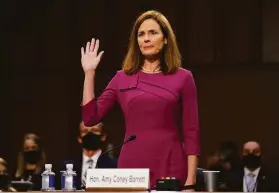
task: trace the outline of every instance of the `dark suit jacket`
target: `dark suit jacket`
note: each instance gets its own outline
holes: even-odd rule
[[[271,171],[264,167],[261,167],[257,179],[257,192],[278,192],[279,190],[279,185],[275,184],[277,183],[276,180],[275,176]],[[244,169],[242,169],[242,171],[237,172],[239,173],[232,173],[227,176],[226,181],[227,191],[238,191],[242,192],[243,190],[243,185]]]
[[[15,178],[12,180],[19,181],[23,180],[25,181],[29,181],[33,183],[32,188],[33,191],[37,191],[41,190],[42,179],[41,175],[44,171],[44,167],[42,167],[40,172],[36,174],[35,172],[29,171],[24,171],[21,177],[17,178]]]
[[[204,191],[205,187],[204,176],[203,171],[206,169],[198,168],[197,167],[196,174],[196,186],[195,191]]]
[[[80,153],[80,156],[74,158],[69,160],[64,161],[63,165],[58,173],[58,170],[56,173],[56,188],[57,190],[61,190],[61,178],[60,171],[62,171],[66,170],[66,164],[71,163],[73,164],[74,168],[73,168],[76,173],[77,173],[76,180],[76,188],[79,190],[84,188],[85,187],[81,187],[81,182],[82,164],[82,153]],[[117,159],[113,158],[110,157],[106,155],[103,155],[99,157],[96,167],[99,168],[117,168]]]

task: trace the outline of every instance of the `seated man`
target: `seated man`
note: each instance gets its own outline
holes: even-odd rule
[[[84,189],[85,187],[87,168],[117,168],[117,160],[111,157],[106,154],[102,155],[102,147],[104,147],[104,143],[106,139],[106,135],[104,131],[104,124],[100,123],[92,127],[85,127],[82,121],[80,124],[79,132],[78,141],[82,146],[80,154],[68,163],[74,163],[74,169],[77,173],[76,184],[77,189]]]
[[[262,152],[261,147],[259,143],[255,141],[247,141],[243,146],[242,155],[244,167],[243,172],[243,191],[246,192],[268,192],[279,191],[278,185],[276,182],[274,177],[270,171],[264,166],[262,164],[261,160],[262,156]]]
[[[261,147],[259,143],[255,141],[248,141],[243,145],[242,154],[242,160],[243,166],[238,173],[238,175],[232,176],[228,182],[228,186],[230,191],[256,192],[279,192],[279,187],[276,181],[275,177],[272,172],[263,165],[261,161],[262,157],[262,151]]]

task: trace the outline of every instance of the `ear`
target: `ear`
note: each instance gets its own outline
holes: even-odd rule
[[[164,44],[167,44],[167,38],[164,38]]]
[[[81,145],[82,141],[82,140],[79,136],[77,139],[78,143],[80,143]]]
[[[104,135],[101,137],[101,141],[104,141],[102,142],[106,141],[107,137],[108,136]]]

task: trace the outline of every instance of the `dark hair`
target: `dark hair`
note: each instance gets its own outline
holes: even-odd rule
[[[100,128],[100,132],[102,135],[106,135],[105,130],[104,124],[101,122],[99,122],[99,123],[93,126],[89,127],[86,128],[89,128],[96,127]],[[79,137],[82,129],[82,127],[87,127],[85,126],[83,121],[81,121],[79,125],[79,135],[78,133]]]
[[[239,151],[240,152],[238,147],[236,143],[232,141],[225,141],[227,142],[222,142],[220,145],[219,149],[219,153],[223,155],[223,156],[227,158],[231,156],[239,155]]]
[[[42,143],[40,138],[36,135],[32,133],[25,134],[24,139],[22,144],[23,146],[26,140],[30,140],[34,141],[34,142],[38,147],[39,158],[36,164],[35,174],[39,174],[46,163],[46,157],[45,153],[42,148]],[[23,175],[26,163],[25,163],[23,155],[23,149],[19,152],[18,157],[17,170],[15,176],[16,178],[20,178]]]
[[[137,36],[138,30],[140,26],[145,20],[149,19],[153,19],[159,24],[161,29],[164,36],[167,40],[167,44],[164,46],[161,61],[161,69],[165,74],[174,72],[178,70],[181,66],[181,56],[177,44],[175,35],[170,24],[164,15],[157,11],[151,10],[144,13],[138,17],[134,25],[131,33],[129,42],[128,51],[123,62],[123,69],[125,73],[130,75],[135,73],[139,71],[142,65],[143,61],[143,57],[140,51],[139,46],[137,40]]]
[[[231,164],[232,169],[236,169],[241,163],[240,156],[240,152],[238,146],[235,142],[231,141],[225,141],[227,142],[222,142],[219,147],[219,155],[221,160],[225,162],[230,162]]]

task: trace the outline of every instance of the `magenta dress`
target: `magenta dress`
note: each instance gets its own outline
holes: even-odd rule
[[[190,71],[180,68],[176,73],[168,75],[161,73],[157,73],[151,74],[140,71],[133,75],[126,75],[123,71],[119,71],[110,82],[100,97],[96,100],[94,99],[82,107],[82,118],[86,126],[91,126],[99,122],[117,102],[120,105],[124,115],[126,129],[125,140],[132,135],[136,135],[136,139],[127,143],[122,147],[118,162],[118,168],[150,168],[150,187],[153,188],[156,183],[156,179],[166,176],[175,177],[181,180],[182,186],[186,182],[187,174],[187,155],[199,155],[200,151],[199,136],[198,111],[197,102],[196,89],[193,77]]]

